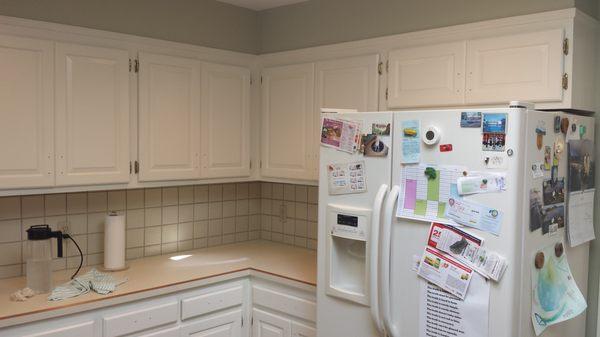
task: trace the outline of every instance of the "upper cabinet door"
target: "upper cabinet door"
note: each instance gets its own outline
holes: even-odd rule
[[[562,100],[563,91],[561,81],[563,73],[563,53],[562,48],[564,33],[562,29],[552,30],[468,41],[467,50],[467,83],[466,100],[468,104],[487,103],[506,103],[512,100],[524,100],[536,102],[558,101]]]
[[[210,178],[223,177],[241,177],[250,175],[250,71],[245,68],[207,63],[202,64],[202,133],[201,137],[202,159],[202,176]]]
[[[262,152],[262,175],[269,177],[304,179],[311,179],[313,175],[311,167],[314,160],[311,155],[315,132],[314,119],[314,63],[267,68],[262,71],[262,128],[261,132]]]
[[[0,36],[0,73],[2,78],[0,85],[0,133],[0,188],[48,187],[54,185],[54,148],[53,83],[53,50],[51,42],[22,38]]]
[[[464,84],[465,78],[464,74],[465,62],[465,41],[408,48],[393,51],[389,53],[388,96],[388,108],[394,108],[459,105],[464,103]]]
[[[57,43],[55,63],[56,125],[56,147],[57,185],[70,185],[124,183],[129,182],[129,137],[130,133],[129,124],[130,98],[129,83],[129,54],[127,50],[112,49],[70,44]]]
[[[195,179],[200,177],[200,86],[201,62],[193,59],[146,53],[139,53],[139,148],[140,168],[139,177],[140,181],[176,180],[181,179]]]
[[[378,54],[327,61],[316,63],[316,70],[317,77],[316,86],[316,110],[319,114],[321,108],[334,108],[355,109],[359,111],[376,111],[378,107],[378,70],[379,56]]]

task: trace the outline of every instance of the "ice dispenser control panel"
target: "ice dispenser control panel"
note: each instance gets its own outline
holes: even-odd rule
[[[367,241],[368,227],[372,210],[338,205],[328,205],[328,224],[332,235],[349,239],[364,241]]]

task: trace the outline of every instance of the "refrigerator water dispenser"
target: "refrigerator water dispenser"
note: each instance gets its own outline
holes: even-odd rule
[[[371,209],[367,209],[329,204],[327,208],[327,227],[329,231],[327,243],[327,294],[333,296],[366,305],[369,303],[368,292],[368,235],[370,228]]]

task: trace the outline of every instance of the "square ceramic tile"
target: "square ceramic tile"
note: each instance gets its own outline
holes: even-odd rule
[[[133,209],[131,210],[127,210],[126,215],[126,224],[128,229],[136,228],[140,228],[144,227],[145,217],[145,210],[143,209]]]
[[[296,220],[295,223],[295,228],[294,235],[297,236],[303,237],[307,237],[308,225],[307,221],[303,220]]]
[[[24,274],[22,265],[20,264],[13,264],[15,265],[0,266],[0,279],[9,278],[20,276]]]
[[[221,202],[210,202],[208,207],[208,211],[209,219],[215,219],[222,218],[223,216],[223,203]]]
[[[289,201],[294,201],[295,199],[295,185],[287,184],[285,184],[284,187],[284,200]]]
[[[256,214],[258,215],[253,215],[249,216],[249,230],[251,231],[258,230],[260,229],[261,215]]]
[[[15,219],[9,220],[0,221],[0,243],[22,241],[21,234],[22,234],[21,221],[20,219]],[[26,237],[22,239],[26,240]]]
[[[126,232],[126,247],[128,248],[143,247],[144,245],[144,229],[142,228],[137,228],[135,229],[128,229]]]
[[[249,217],[247,216],[239,216],[235,218],[235,231],[238,232],[243,232],[248,231],[249,223]]]
[[[161,246],[159,243],[158,245],[146,246],[144,248],[144,256],[151,256],[160,255],[161,253]]]
[[[214,237],[209,237],[208,240],[208,245],[209,247],[216,246],[223,244],[222,241],[222,236],[216,236]]]
[[[82,267],[86,266],[88,265],[87,260],[87,255],[85,255],[81,258],[78,254],[77,256],[71,257],[66,257],[66,267],[69,271],[69,273],[74,273],[74,272],[78,267],[81,263]]]
[[[197,203],[204,203],[209,201],[209,186],[207,185],[196,185],[198,186],[194,186],[194,202]]]
[[[318,215],[318,206],[315,204],[308,204],[307,209],[307,219],[311,221],[317,221]]]
[[[261,238],[265,240],[271,240],[272,238],[272,233],[269,231],[261,231]]]
[[[89,192],[88,195],[88,212],[92,212],[107,211],[107,192]]]
[[[199,239],[194,239],[193,241],[194,249],[204,248],[207,247],[208,242],[208,238],[203,238]]]
[[[162,225],[162,208],[158,207],[154,208],[146,208],[145,211],[145,221],[144,223],[145,227],[157,226]]]
[[[272,199],[283,200],[284,196],[284,185],[279,183],[273,183],[272,186]]]
[[[284,240],[283,234],[282,233],[278,233],[272,232],[271,235],[271,240],[277,242],[283,242]]]
[[[176,253],[178,248],[178,246],[177,242],[172,242],[170,243],[162,244],[161,247],[161,254],[169,254]]]
[[[284,213],[286,218],[295,218],[295,203],[290,201],[285,201],[284,203],[285,213]]]
[[[162,241],[160,242],[165,243],[176,242],[178,238],[178,225],[176,224],[173,224],[169,225],[163,225],[162,228]]]
[[[67,211],[68,214],[79,214],[87,212],[87,193],[69,193],[66,195]]]
[[[87,265],[90,266],[103,264],[104,256],[104,254],[99,254],[89,254],[85,257],[87,257]]]
[[[87,214],[76,214],[72,215],[68,215],[67,218],[67,224],[69,231],[69,233],[73,235],[76,234],[87,234],[88,230],[87,221]]]
[[[256,240],[260,239],[260,231],[252,231],[247,234],[249,234],[248,237],[249,240]]]
[[[264,198],[271,198],[272,196],[272,184],[267,182],[262,182],[261,185],[260,190],[261,188],[261,197]]]
[[[270,231],[272,230],[272,226],[271,217],[272,216],[264,215],[262,216],[261,217],[261,229],[263,230]]]
[[[307,246],[307,240],[306,238],[298,237],[294,237],[294,246],[302,247],[306,248]]]
[[[208,227],[208,235],[211,236],[221,235],[222,234],[222,230],[223,220],[221,219],[212,219],[214,220],[209,220]]]
[[[198,221],[194,222],[194,238],[198,238],[207,237],[208,235],[208,223],[207,219],[202,221]]]
[[[32,226],[37,225],[44,224],[45,222],[43,217],[38,217],[40,218],[32,218],[22,219],[21,222],[21,236],[22,240],[27,240],[27,234],[26,230]]]
[[[179,198],[179,204],[190,204],[194,203],[194,188],[191,186],[186,186],[184,187],[180,187],[178,188]]]
[[[105,222],[106,214],[105,212],[97,212],[95,213],[88,213],[87,216],[87,232],[90,233],[103,233],[104,231],[104,226]]]
[[[295,188],[295,201],[298,202],[307,202],[308,200],[308,187],[303,185],[296,185]]]
[[[61,215],[66,214],[66,194],[50,194],[45,196],[45,215],[48,216]],[[0,200],[0,204],[2,203]],[[20,213],[20,208],[19,211]]]
[[[169,206],[167,207],[163,207],[162,210],[162,223],[163,225],[170,224],[174,224],[178,222],[178,206]]]
[[[126,259],[129,260],[136,259],[140,258],[144,256],[144,248],[142,247],[138,247],[140,248],[135,248],[127,249],[126,252]]]
[[[283,223],[279,217],[275,217],[271,216],[271,231],[279,233],[283,233],[284,226]]]
[[[279,200],[271,200],[271,210],[270,214],[276,216],[283,216],[283,201]]]
[[[162,226],[159,226],[155,227],[146,227],[144,230],[144,244],[145,246],[149,246],[159,244],[161,243],[162,230]]]
[[[318,233],[318,229],[317,222],[312,222],[310,221],[306,224],[308,224],[308,229],[307,234],[308,238],[313,239],[317,239]]]
[[[223,188],[221,184],[217,184],[213,185],[209,185],[209,202],[222,201],[223,199]]]
[[[186,251],[191,250],[194,248],[193,245],[193,240],[188,240],[184,241],[178,241],[178,251]]]
[[[209,218],[209,204],[207,203],[203,203],[199,204],[195,204],[194,207],[194,220],[204,220]]]
[[[270,199],[262,199],[261,202],[261,214],[263,214],[270,215],[272,211],[271,208],[272,203]]]
[[[178,229],[177,236],[178,234],[177,240],[180,241],[189,240],[193,239],[194,235],[194,223],[192,222],[188,222],[186,223],[182,223],[178,224]]]
[[[127,190],[126,195],[126,201],[127,209],[137,209],[144,208],[144,189],[136,189],[132,190]]]
[[[16,219],[21,218],[21,197],[0,197],[0,220],[11,219]],[[60,214],[65,214],[63,213],[57,213]],[[64,198],[64,193],[63,196]]]
[[[178,188],[176,187],[170,187],[168,188],[163,188],[162,191],[162,205],[165,206],[170,206],[179,204],[178,199]]]
[[[108,194],[108,210],[112,211],[125,210],[126,208],[126,191],[120,190],[122,191],[109,191]]]
[[[222,230],[223,234],[230,234],[235,232],[235,218],[233,217],[229,217],[231,218],[223,218],[222,225]]]
[[[223,217],[231,217],[236,215],[236,201],[224,201],[223,204]]]
[[[223,235],[222,242],[222,244],[230,244],[235,242],[235,234],[226,234],[228,235]]]
[[[317,248],[317,241],[315,240],[308,239],[307,242],[307,248],[314,250],[318,249]]]
[[[230,183],[232,184],[224,184],[222,190],[222,197],[223,201],[234,200],[236,199],[236,184]]]
[[[88,254],[100,253],[104,251],[103,246],[104,248],[104,234],[102,233],[95,233],[93,234],[88,234]]]
[[[41,195],[34,195],[30,196],[24,196],[21,198],[22,214],[22,218],[27,218],[40,217],[44,215],[44,197]]]
[[[248,199],[248,214],[252,215],[255,214],[260,214],[261,210],[261,204],[260,199]]]
[[[296,202],[295,205],[295,218],[297,219],[301,219],[305,220],[307,219],[308,205],[307,203]]]
[[[248,184],[249,193],[248,194],[248,198],[260,198],[261,196],[261,191],[260,186],[262,185],[258,182],[252,182]]]
[[[190,222],[194,220],[194,205],[192,204],[188,204],[186,205],[180,205],[178,210],[179,216],[178,222],[180,223],[185,222]]]
[[[295,237],[292,235],[284,235],[283,240],[284,238],[284,243],[290,245],[294,245],[294,243]]]
[[[157,207],[162,205],[162,189],[160,188],[153,188],[151,189],[145,189],[144,199],[145,201],[145,207]]]
[[[293,235],[295,231],[295,220],[291,219],[289,219],[283,223],[283,225],[284,231],[283,229],[284,234],[289,235]]]
[[[249,205],[248,199],[243,199],[245,200],[237,200],[236,205],[236,215],[247,215],[248,213],[248,203]]]
[[[76,256],[80,256],[79,251],[73,241],[69,239],[63,241],[65,245],[65,256],[69,257]],[[87,253],[87,234],[81,235],[74,235],[72,236],[84,255],[88,254]]]
[[[10,265],[20,263],[22,262],[21,252],[22,248],[21,242],[14,242],[10,243],[0,243],[0,265]]]
[[[60,215],[56,216],[48,216],[44,218],[44,223],[49,225],[53,230],[62,230],[67,224],[67,219],[66,215]]]
[[[308,189],[308,203],[317,204],[318,202],[318,187],[316,186],[309,186]]]
[[[247,199],[249,195],[249,184],[247,183],[237,183],[236,186],[236,199],[240,200],[241,199]]]

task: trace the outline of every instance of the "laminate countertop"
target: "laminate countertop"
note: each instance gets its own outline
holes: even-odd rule
[[[26,286],[26,278],[22,277],[0,280],[0,328],[64,315],[108,306],[175,292],[231,279],[252,275],[279,279],[312,289],[316,286],[317,270],[317,257],[315,251],[267,241],[258,240],[195,250],[167,255],[149,257],[128,261],[128,269],[112,273],[116,279],[128,278],[127,282],[119,286],[115,292],[105,295],[90,293],[73,298],[60,301],[47,302],[47,294],[37,295],[24,302],[14,302],[9,299],[11,293]],[[54,272],[54,284],[58,285],[68,281],[73,270]],[[170,259],[174,255],[192,255],[177,261]],[[84,268],[81,273],[87,272],[90,268]]]

